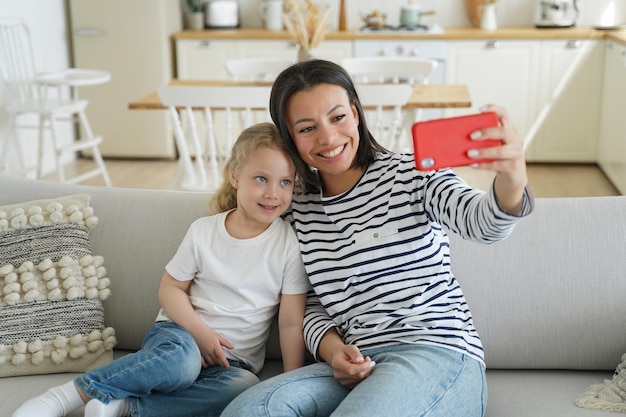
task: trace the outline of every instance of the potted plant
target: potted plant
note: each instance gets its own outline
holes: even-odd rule
[[[185,16],[186,16],[186,25],[188,29],[195,30],[200,30],[204,29],[204,13],[203,9],[204,5],[204,0],[185,0],[186,5],[187,9]]]

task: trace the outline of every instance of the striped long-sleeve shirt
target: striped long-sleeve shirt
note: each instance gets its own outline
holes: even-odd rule
[[[445,229],[468,239],[486,243],[498,241],[509,235],[518,220],[532,211],[533,201],[529,193],[525,193],[521,216],[513,216],[499,208],[492,190],[486,193],[469,187],[450,170],[422,172],[415,169],[413,154],[380,154],[354,187],[341,195],[327,198],[311,194],[295,196],[289,217],[297,232],[303,259],[313,290],[309,295],[305,317],[305,339],[311,352],[316,354],[323,335],[331,328],[336,328],[346,343],[358,346],[361,350],[401,343],[415,343],[437,345],[466,353],[484,363],[483,349],[463,293],[450,268],[449,241]]]

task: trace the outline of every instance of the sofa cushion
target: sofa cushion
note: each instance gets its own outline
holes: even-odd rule
[[[624,300],[626,285],[624,274],[626,263],[626,197],[618,196],[597,198],[559,198],[537,199],[534,213],[521,221],[506,240],[490,245],[482,245],[460,239],[455,235],[450,236],[452,269],[465,294],[484,346],[487,367],[493,369],[549,369],[614,370],[626,346],[626,304]]]
[[[112,359],[112,349],[115,342],[114,329],[104,327],[104,311],[102,301],[111,295],[103,257],[91,254],[89,232],[98,222],[89,203],[89,195],[82,194],[0,206],[0,324],[0,376],[5,376],[82,371],[105,363]]]
[[[578,407],[575,402],[577,398],[588,386],[602,381],[611,375],[611,371],[580,371],[558,370],[487,370],[488,402],[485,417],[618,417],[616,413],[587,409]]]

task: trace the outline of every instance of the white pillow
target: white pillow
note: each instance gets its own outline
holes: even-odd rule
[[[98,220],[89,204],[90,198],[86,193],[4,206],[0,206],[0,377],[22,375],[67,372],[81,372],[103,365],[112,359],[112,349],[115,344],[114,328],[105,328],[103,301],[111,295],[103,257],[92,254],[88,232],[97,225]]]

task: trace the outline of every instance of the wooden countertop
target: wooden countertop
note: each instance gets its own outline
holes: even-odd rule
[[[623,31],[619,31],[611,32],[607,33],[606,38],[613,41],[617,42],[623,45],[626,45],[626,31],[622,30]]]
[[[413,93],[406,108],[442,108],[471,107],[471,102],[467,86],[460,84],[415,84],[413,87]],[[166,108],[162,103],[156,91],[154,91],[145,96],[134,101],[128,104],[128,108],[132,110],[161,110]],[[219,80],[181,80],[175,79],[170,82],[170,85],[205,86],[249,85],[268,85],[268,84]]]
[[[327,33],[325,40],[405,40],[419,39],[432,40],[443,40],[520,39],[602,39],[606,37],[620,41],[626,39],[626,30],[609,31],[605,30],[597,30],[591,27],[577,27],[561,29],[540,29],[532,27],[521,27],[501,28],[495,31],[491,32],[475,28],[465,27],[461,28],[446,28],[443,32],[438,34],[383,32],[372,32],[362,33],[357,30],[339,31],[334,31]],[[291,40],[290,34],[286,31],[272,31],[250,28],[248,29],[218,29],[195,31],[188,30],[176,33],[172,36],[176,40],[184,39],[243,40],[257,39],[272,40]]]

